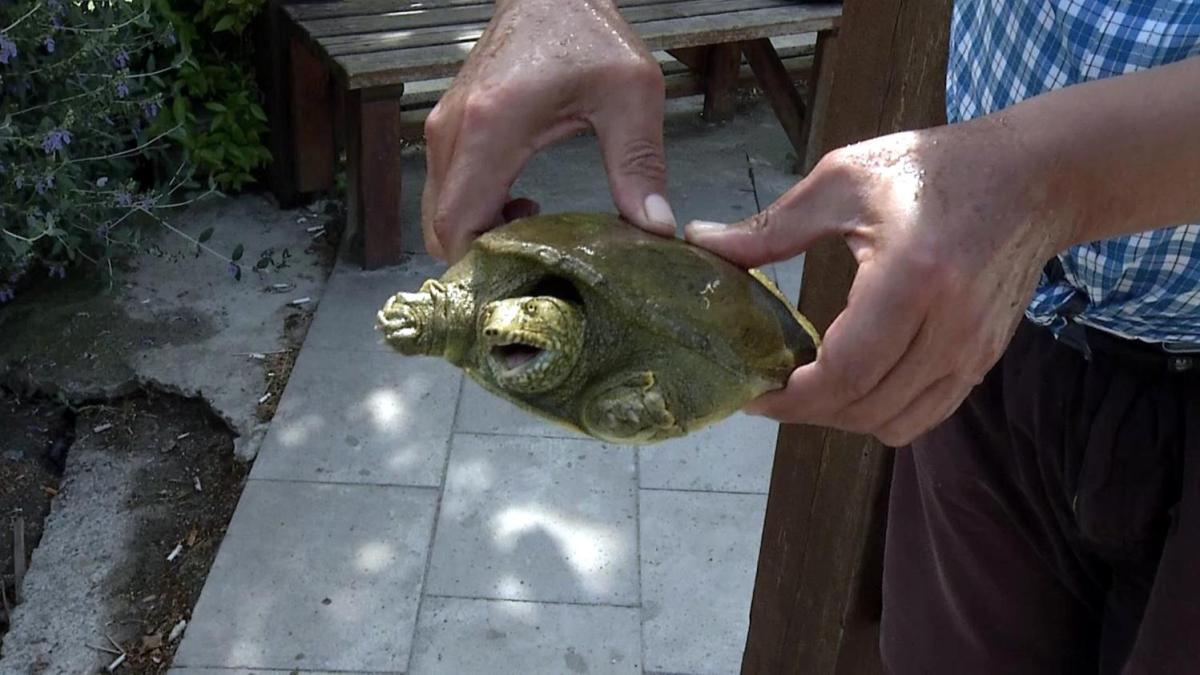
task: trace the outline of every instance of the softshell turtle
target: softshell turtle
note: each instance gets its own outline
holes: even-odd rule
[[[610,214],[557,214],[515,220],[478,238],[465,257],[438,279],[426,280],[418,293],[396,293],[377,315],[387,342],[401,353],[442,356],[461,368],[486,389],[529,410],[594,437],[619,443],[650,443],[682,435],[727,416],[758,395],[783,386],[791,370],[813,359],[819,339],[811,324],[796,311],[770,280],[757,270],[748,271],[683,241],[649,234]]]

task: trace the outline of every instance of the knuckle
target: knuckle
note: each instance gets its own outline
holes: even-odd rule
[[[488,127],[498,118],[503,106],[503,97],[498,92],[490,91],[476,91],[467,95],[463,104],[463,109],[462,113],[464,126],[471,128]]]
[[[621,153],[621,162],[620,167],[623,173],[631,174],[654,181],[663,181],[667,173],[661,145],[649,139],[636,139],[626,144]]]

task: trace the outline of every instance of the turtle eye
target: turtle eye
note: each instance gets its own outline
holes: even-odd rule
[[[523,310],[526,315],[530,316],[534,316],[537,312],[537,308],[534,302],[530,301],[523,304]]]

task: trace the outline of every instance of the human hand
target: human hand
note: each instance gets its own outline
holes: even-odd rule
[[[786,422],[814,424],[874,435],[886,445],[903,446],[950,415],[997,360],[1014,332],[1046,261],[1070,242],[1070,218],[1045,208],[1044,184],[1014,134],[998,121],[983,119],[970,123],[882,137],[831,152],[800,182],[761,213],[733,226],[694,222],[686,228],[687,239],[742,265],[755,266],[793,257],[822,237],[842,235],[859,265],[845,308],[827,330],[815,361],[793,371],[785,388],[759,397],[746,410]]]
[[[529,199],[511,200],[509,190],[528,160],[547,145],[591,127],[597,133],[615,206],[626,219],[652,232],[673,235],[676,221],[665,198],[666,174],[662,136],[664,85],[661,70],[634,31],[623,21],[612,0],[500,0],[489,26],[451,86],[429,116],[425,126],[428,170],[422,201],[422,224],[427,248],[433,255],[455,261],[463,255],[475,237],[508,219],[536,213],[538,205]]]

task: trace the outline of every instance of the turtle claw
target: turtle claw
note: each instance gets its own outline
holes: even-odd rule
[[[429,293],[398,293],[392,296],[377,314],[377,328],[383,329],[385,341],[400,352],[408,354],[424,353],[425,349],[420,343],[423,334],[427,328],[431,319],[432,301]]]

